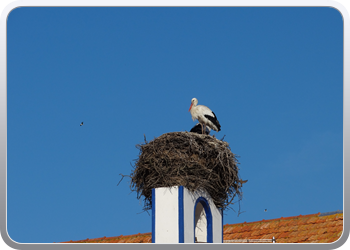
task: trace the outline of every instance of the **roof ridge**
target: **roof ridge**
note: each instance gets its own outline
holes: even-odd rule
[[[341,213],[343,213],[343,210],[338,210],[334,211],[321,213],[319,215],[320,217],[323,216],[331,215]]]
[[[121,238],[127,237],[142,236],[149,235],[153,234],[150,232],[146,232],[148,233],[141,233],[130,235],[124,235],[114,236],[106,237],[106,236],[95,238],[89,239],[89,238],[81,240],[73,241],[73,240],[61,242],[62,243],[67,243],[78,242],[85,241],[83,242],[90,241],[105,240]]]
[[[245,222],[229,224],[225,224],[224,227],[226,226],[230,226],[242,224],[246,225],[247,224],[259,223],[264,222],[264,223],[272,221],[281,220],[288,220],[292,218],[309,217],[315,216],[319,216],[320,213],[314,213],[316,214],[301,215],[301,214],[297,216],[282,217],[278,218],[265,220],[265,219],[258,221],[249,222]]]
[[[148,233],[141,233],[130,235],[121,235],[116,237],[129,237],[140,236],[147,235],[151,235],[151,232],[146,232]]]

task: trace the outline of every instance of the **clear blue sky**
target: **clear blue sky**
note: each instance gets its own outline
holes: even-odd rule
[[[144,133],[149,141],[165,133],[177,131],[188,131],[195,125],[188,110],[193,96],[214,111],[222,126],[222,131],[211,133],[229,142],[232,152],[240,156],[240,177],[249,181],[243,186],[244,197],[241,203],[241,211],[246,211],[237,217],[238,205],[225,212],[224,223],[237,223],[339,210],[343,208],[343,25],[341,14],[335,9],[310,7],[306,8],[70,8],[22,8],[14,9],[9,15],[7,26],[8,93],[7,226],[9,235],[13,240],[23,243],[45,243],[151,232],[151,216],[142,211],[143,204],[130,189],[126,178],[117,186],[122,174],[131,174],[133,164],[139,153],[135,145],[143,142]]]

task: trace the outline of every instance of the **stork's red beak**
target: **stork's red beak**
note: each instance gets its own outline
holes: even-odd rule
[[[192,107],[193,103],[191,103],[191,105],[188,111],[190,111]]]

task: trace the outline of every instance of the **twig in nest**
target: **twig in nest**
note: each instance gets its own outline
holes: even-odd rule
[[[132,178],[128,175],[118,174],[121,175],[122,175],[122,177],[120,181],[118,182],[117,186],[118,186],[125,176]]]
[[[140,214],[146,212],[147,212],[148,215],[150,215],[148,211],[149,210],[144,210],[143,208],[143,211],[136,214]]]
[[[245,212],[247,211],[245,211],[241,212],[240,209],[240,202],[239,204],[239,210],[237,216],[238,218],[239,216],[239,215]]]

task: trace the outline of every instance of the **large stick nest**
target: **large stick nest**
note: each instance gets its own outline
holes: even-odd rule
[[[131,189],[137,192],[139,198],[144,197],[144,211],[152,208],[152,188],[178,186],[182,185],[192,192],[199,190],[205,190],[209,193],[217,207],[225,209],[228,205],[232,204],[236,194],[241,200],[241,190],[242,184],[246,182],[240,179],[238,173],[238,162],[235,155],[231,151],[228,143],[211,136],[188,132],[174,132],[164,134],[149,142],[145,140],[145,144],[135,145],[140,151],[139,157],[136,161],[133,172],[131,175]]]

